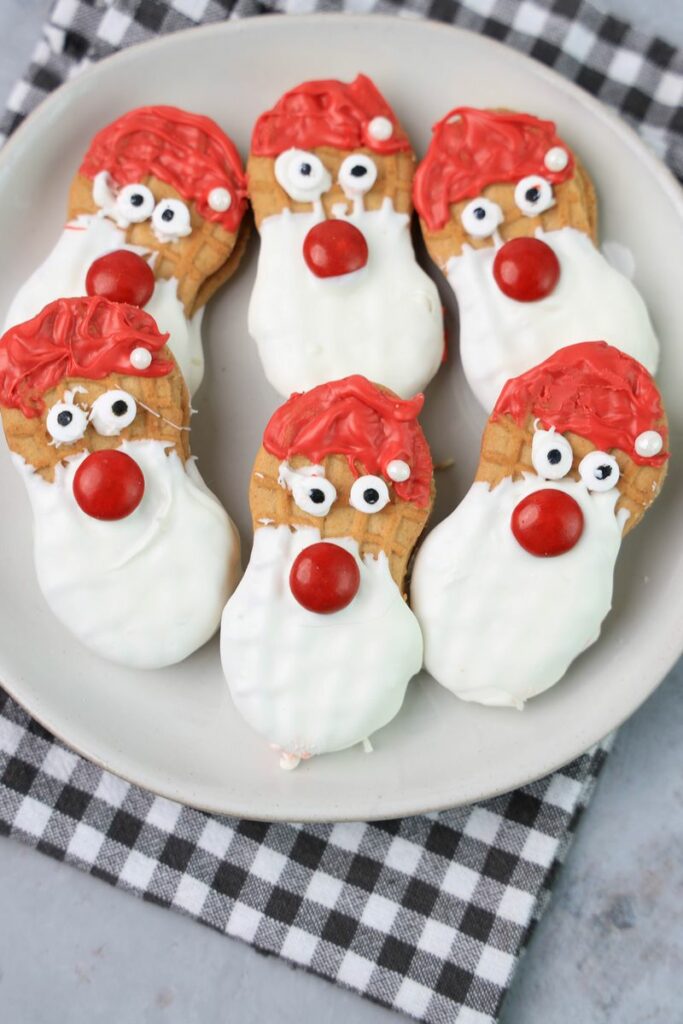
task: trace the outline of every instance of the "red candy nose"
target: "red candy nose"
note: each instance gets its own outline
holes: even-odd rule
[[[332,543],[320,542],[307,547],[299,553],[292,566],[289,579],[291,591],[296,600],[309,611],[321,614],[327,614],[340,611],[352,601],[360,587],[360,572],[356,561],[348,551],[341,547]]]
[[[556,287],[560,274],[560,266],[557,256],[551,247],[539,239],[528,237],[519,237],[506,242],[497,252],[493,266],[494,278],[501,291],[510,298],[520,302],[533,302],[548,296]]]
[[[565,492],[555,489],[543,489],[529,495],[520,501],[513,511],[511,519],[512,532],[520,545],[530,554],[540,557],[552,557],[566,553],[574,547],[581,537],[584,526],[584,517],[580,506],[575,499]]]
[[[142,308],[149,300],[153,294],[155,281],[154,274],[148,263],[139,255],[128,250],[116,250],[101,257],[93,262],[86,276],[86,291],[89,296],[97,295],[113,301],[131,304]]]
[[[145,484],[143,473],[135,460],[120,450],[102,450],[91,453],[80,465],[74,475],[73,488],[75,498],[82,511],[94,518],[102,520],[119,520],[129,515],[138,507],[144,494]]]
[[[320,222],[307,233],[303,245],[303,256],[310,270],[317,276],[323,278],[342,276],[358,270],[365,266],[368,260],[368,248],[366,240],[360,230],[347,221],[334,219]]]

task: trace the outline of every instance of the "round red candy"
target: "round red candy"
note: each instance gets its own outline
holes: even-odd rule
[[[572,549],[580,539],[584,526],[584,518],[582,510],[577,501],[564,491],[551,488],[534,492],[520,501],[513,511],[511,519],[511,529],[517,541],[528,553],[540,557],[551,557],[561,555]]]
[[[521,237],[512,239],[504,244],[498,251],[494,259],[493,272],[496,283],[502,292],[511,299],[522,302],[532,302],[537,301],[551,294],[557,285],[560,275],[560,265],[557,256],[551,247],[539,239],[531,237]]]
[[[289,579],[291,592],[296,600],[309,611],[321,614],[328,614],[339,611],[345,607],[353,600],[360,586],[360,574],[357,562],[349,552],[334,543],[318,542],[302,550],[296,558],[292,566]]]
[[[143,308],[153,295],[155,281],[154,274],[149,264],[139,255],[128,250],[116,250],[95,260],[89,268],[86,278],[86,291],[89,296],[100,296],[115,302],[127,303]]]
[[[73,484],[74,497],[84,513],[96,519],[109,521],[122,519],[131,514],[139,505],[143,497],[145,486],[144,476],[137,462],[122,451],[114,449],[94,451],[81,463],[75,474]]]
[[[368,248],[366,239],[359,229],[347,221],[333,219],[323,221],[315,225],[306,235],[303,245],[303,255],[309,269],[318,277],[323,278],[343,276],[363,268],[368,262]]]

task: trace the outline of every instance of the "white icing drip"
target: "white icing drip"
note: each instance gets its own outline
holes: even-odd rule
[[[325,477],[323,465],[306,465],[302,466],[297,469],[290,466],[286,460],[280,463],[278,477],[278,484],[282,487],[291,491],[302,482],[307,482],[312,477]]]
[[[567,479],[546,484],[530,473],[515,483],[509,477],[491,491],[485,482],[475,482],[457,509],[431,532],[418,552],[411,579],[411,604],[423,629],[426,667],[437,681],[463,699],[488,705],[521,707],[524,701],[552,686],[564,675],[574,658],[597,639],[602,623],[611,606],[614,567],[620,545],[624,518],[614,512],[619,490],[590,495],[582,483]],[[580,504],[584,515],[584,531],[577,545],[562,556],[543,558],[530,555],[516,542],[509,523],[516,504],[528,494],[546,488],[564,490]]]
[[[492,409],[504,384],[547,358],[560,347],[588,340],[605,340],[640,361],[653,374],[657,368],[659,347],[644,302],[632,284],[609,264],[585,234],[572,228],[536,234],[557,253],[561,269],[559,283],[550,296],[535,302],[518,302],[504,295],[495,282],[492,270],[496,250],[492,247],[476,250],[465,244],[461,255],[451,259],[446,268],[448,279],[458,299],[460,323],[460,352],[466,377],[477,398],[488,412]]]
[[[408,398],[424,388],[438,370],[443,352],[443,326],[441,305],[436,287],[415,261],[407,215],[396,213],[389,198],[378,211],[355,210],[346,218],[363,232],[369,246],[369,263],[362,271],[332,279],[321,279],[312,274],[303,259],[303,242],[308,231],[325,216],[319,202],[311,213],[292,213],[288,210],[262,221],[258,269],[249,309],[249,329],[258,346],[265,373],[272,385],[284,396],[358,372]]]
[[[118,227],[125,229],[130,226],[130,221],[116,205],[117,193],[116,185],[108,172],[104,170],[97,173],[94,178],[92,192],[94,201],[100,209],[100,215],[110,217]]]
[[[169,443],[150,440],[124,443],[119,447],[138,462],[145,476],[145,492],[141,503],[131,515],[116,522],[103,522],[85,515],[76,503],[72,488],[74,474],[88,453],[73,456],[57,467],[54,483],[47,482],[17,455],[12,456],[27,486],[34,513],[34,550],[38,581],[52,611],[79,640],[103,658],[136,668],[158,668],[184,659],[211,637],[218,625],[223,606],[239,578],[239,540],[230,519],[203,482],[192,459],[184,465],[176,452],[165,453]]]
[[[400,709],[409,680],[421,666],[422,642],[419,627],[391,577],[386,557],[359,559],[357,542],[343,537],[330,541],[346,549],[357,559],[361,576],[360,590],[350,605],[335,614],[319,615],[305,610],[292,596],[288,582],[291,565],[300,551],[321,539],[317,528],[293,530],[286,525],[261,527],[256,531],[251,558],[242,580],[224,611],[221,629],[221,653],[223,669],[236,705],[249,724],[270,742],[296,756],[340,750],[360,742],[391,720]],[[354,651],[354,662],[349,668],[348,651]]]
[[[34,272],[18,291],[9,309],[5,322],[5,328],[30,319],[54,299],[86,295],[85,280],[87,272],[94,260],[116,249],[125,249],[146,257],[148,250],[126,243],[124,231],[106,217],[83,215],[67,224],[47,259]],[[202,308],[188,322],[182,304],[177,296],[177,281],[173,279],[156,280],[153,296],[144,308],[155,320],[160,330],[170,334],[169,346],[185,378],[191,395],[197,390],[204,374],[204,360],[201,337]]]

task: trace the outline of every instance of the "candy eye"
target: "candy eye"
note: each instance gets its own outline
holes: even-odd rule
[[[134,421],[137,411],[137,406],[134,398],[125,391],[116,389],[105,392],[96,399],[91,408],[90,419],[96,431],[102,436],[116,436]]]
[[[185,203],[176,199],[164,199],[159,202],[154,209],[152,216],[152,228],[158,240],[162,242],[172,242],[191,233],[191,223],[189,210]]]
[[[552,207],[555,203],[553,191],[551,184],[540,176],[532,175],[521,179],[516,186],[514,196],[516,205],[525,216],[533,217],[542,213]]]
[[[380,511],[389,503],[390,497],[388,488],[384,480],[380,476],[368,475],[357,479],[352,486],[349,500],[352,507],[359,511],[370,514]]]
[[[363,154],[347,156],[339,168],[338,180],[347,198],[355,198],[368,192],[376,182],[377,176],[377,167],[371,158]]]
[[[481,197],[470,202],[461,213],[461,220],[466,233],[473,237],[484,238],[491,236],[501,224],[504,218],[502,209],[499,205],[485,198]]]
[[[538,475],[545,479],[552,480],[558,480],[564,477],[572,467],[573,453],[571,446],[564,436],[553,431],[537,430],[534,435],[532,443],[532,464]]]
[[[295,503],[305,513],[318,517],[323,517],[327,515],[337,497],[337,493],[333,484],[324,477],[297,477],[292,484],[292,492]]]
[[[155,199],[149,188],[141,184],[128,184],[121,189],[116,199],[116,209],[121,216],[130,223],[139,223],[144,221],[152,215],[155,205]]]
[[[592,451],[585,456],[579,465],[579,472],[582,480],[588,489],[592,491],[603,492],[610,490],[617,484],[620,476],[619,466],[613,456],[601,451]]]
[[[319,198],[321,194],[328,190],[331,185],[331,178],[329,173],[322,162],[315,154],[295,149],[291,149],[280,154],[275,161],[275,175],[278,182],[288,195],[295,201],[310,202]]]
[[[62,401],[52,406],[47,415],[46,426],[49,433],[57,444],[69,444],[81,439],[87,427],[88,419],[86,411],[77,405]]]

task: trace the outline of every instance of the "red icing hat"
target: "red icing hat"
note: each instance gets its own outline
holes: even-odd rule
[[[168,106],[149,106],[130,111],[100,131],[93,139],[80,168],[80,173],[91,179],[105,170],[119,186],[136,183],[151,174],[171,186],[187,201],[195,203],[199,213],[205,220],[220,223],[229,231],[236,232],[246,209],[246,181],[239,155],[233,143],[212,119]],[[209,203],[209,196],[214,189],[226,189],[230,197],[228,209],[214,209]]]
[[[590,441],[600,450],[619,449],[640,465],[660,466],[668,459],[666,430],[663,421],[665,415],[660,394],[651,376],[639,362],[603,341],[577,343],[561,349],[535,368],[507,382],[500,395],[492,414],[494,420],[503,415],[509,415],[522,427],[530,414],[561,433],[572,432]],[[636,449],[636,438],[653,429],[662,436],[662,452],[650,457],[640,455]]]
[[[160,333],[153,318],[135,306],[115,302],[96,296],[84,298],[59,299],[49,304],[34,318],[9,329],[0,339],[0,406],[19,409],[27,418],[36,418],[44,409],[43,394],[67,378],[103,379],[113,372],[131,376],[160,377],[171,372],[175,364],[158,356],[169,335]],[[151,357],[150,365],[137,369],[133,362],[144,363]]]
[[[452,110],[434,126],[432,139],[427,154],[419,166],[414,179],[413,196],[416,209],[431,230],[441,230],[449,219],[449,206],[464,199],[478,197],[486,186],[497,183],[516,182],[529,175],[539,175],[554,184],[568,180],[574,174],[574,159],[566,144],[557,136],[555,124],[523,113],[498,112],[461,106]],[[552,150],[554,155],[545,159]]]
[[[385,393],[362,376],[356,375],[319,386],[304,394],[295,394],[276,411],[266,429],[262,443],[268,452],[283,460],[298,454],[305,456],[313,463],[319,463],[329,454],[345,455],[352,471],[357,478],[360,474],[358,463],[366,473],[382,473],[389,481],[388,465],[395,460],[405,462],[410,469],[408,480],[393,483],[398,497],[419,507],[426,507],[431,499],[432,461],[427,442],[417,419],[424,400],[421,394],[407,401]]]
[[[272,109],[259,117],[253,130],[251,148],[253,155],[274,157],[291,148],[308,149],[325,146],[348,150],[366,147],[379,154],[390,154],[411,149],[410,143],[396,119],[395,115],[374,84],[367,76],[360,74],[349,84],[336,80],[322,80],[303,83],[285,94]]]

